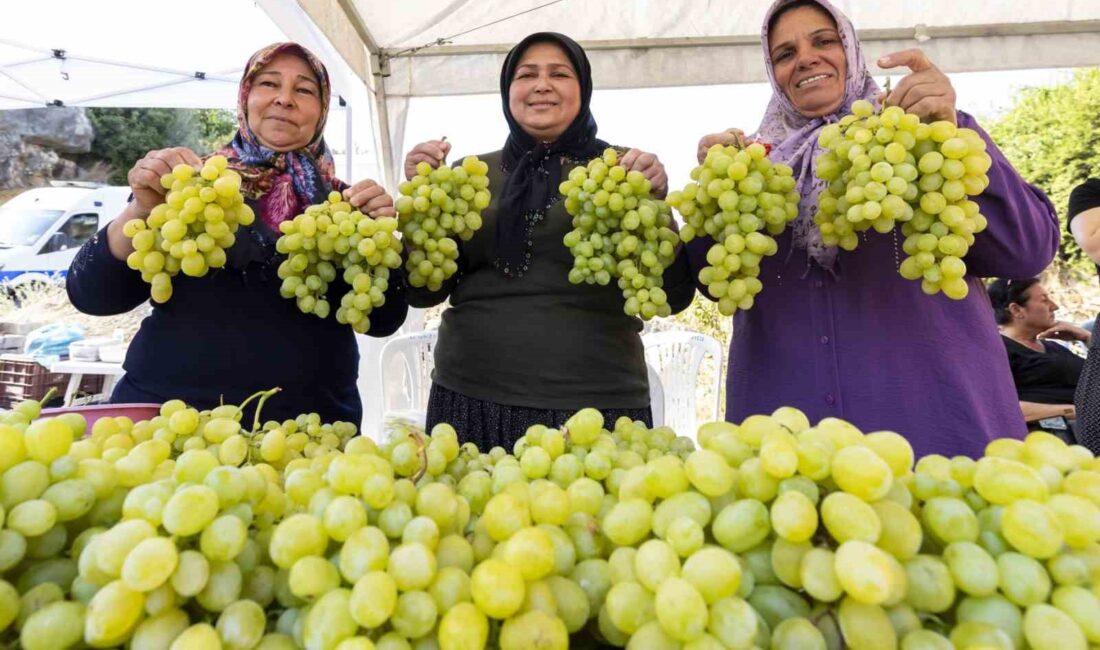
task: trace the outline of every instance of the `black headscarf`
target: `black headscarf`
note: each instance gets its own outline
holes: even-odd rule
[[[563,155],[584,161],[598,155],[609,145],[596,138],[597,125],[590,111],[592,89],[591,68],[585,52],[579,44],[567,36],[553,32],[539,32],[527,36],[508,53],[502,69],[500,86],[504,112],[510,132],[503,150],[503,166],[508,173],[500,198],[496,228],[496,267],[508,276],[519,277],[526,271],[530,260],[529,234],[532,227],[543,219],[545,211],[559,199],[558,191]],[[565,51],[578,77],[581,93],[580,112],[563,134],[553,143],[546,144],[539,142],[525,131],[512,115],[509,104],[509,89],[522,56],[531,45],[545,42],[556,44]]]

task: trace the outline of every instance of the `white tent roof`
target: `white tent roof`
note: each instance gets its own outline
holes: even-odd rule
[[[0,26],[0,109],[49,105],[233,107],[240,68],[250,53],[266,43],[286,38],[302,42],[319,53],[332,71],[335,92],[353,107],[357,132],[381,122],[387,128],[373,129],[383,165],[390,172],[397,161],[410,97],[496,93],[501,59],[512,44],[533,31],[554,30],[569,34],[588,47],[600,89],[746,83],[764,80],[758,32],[770,0],[292,0],[191,0],[186,6],[155,0],[37,0],[8,6]],[[1002,70],[1100,65],[1100,0],[835,0],[859,28],[868,56],[919,45],[946,71]],[[347,110],[345,130],[350,131],[352,112]]]
[[[558,31],[571,35],[587,48],[600,89],[747,83],[765,80],[759,36],[762,19],[772,0],[400,0],[300,0],[327,35],[351,25],[371,56],[371,71],[384,121],[383,148],[391,141],[400,143],[410,97],[497,93],[500,63],[510,46],[533,31]],[[869,58],[919,45],[947,72],[1100,66],[1100,0],[835,0],[838,7],[853,19]],[[397,167],[399,151],[386,156]],[[352,47],[340,49],[346,57]]]
[[[513,43],[537,28],[563,31],[580,40],[633,39],[643,37],[695,37],[741,35],[758,36],[764,15],[772,0],[635,0],[629,3],[604,0],[499,0],[492,2],[469,0],[403,0],[400,4],[378,0],[352,0],[352,4],[368,23],[381,46],[388,49],[413,47],[470,31],[454,41],[456,45]],[[834,0],[834,5],[850,17],[859,30],[910,27],[923,23],[929,26],[950,27],[971,24],[1028,23],[1056,21],[1076,21],[1100,18],[1100,5],[1093,0],[1054,0],[1040,3],[1023,0],[973,0],[966,2],[938,0]]]
[[[501,54],[530,32],[551,30],[566,33],[587,45],[602,88],[733,83],[763,80],[759,37],[761,22],[771,0],[639,0],[617,3],[606,0],[540,0],[468,1],[409,0],[398,3],[381,0],[351,0],[351,9],[359,15],[380,50],[387,95],[416,96],[495,92]],[[918,45],[914,37],[929,38],[922,45],[946,71],[1067,67],[1100,64],[1100,3],[1096,0],[970,0],[840,0],[838,4],[852,19],[871,52]]]
[[[190,107],[199,108],[234,107],[240,71],[251,53],[263,45],[284,38],[265,13],[250,3],[193,0],[177,10],[164,3],[135,0],[113,0],[109,2],[81,2],[70,0],[36,0],[4,7],[4,19],[0,24],[0,108],[33,108],[55,103],[68,105]],[[237,38],[227,29],[225,37],[211,42],[193,37],[204,32],[203,24],[238,24],[245,21],[252,27]]]
[[[359,76],[337,52],[313,22],[309,20],[295,0],[190,0],[185,6],[160,0],[111,0],[93,3],[82,0],[36,0],[26,3],[6,5],[0,27],[0,110],[60,106],[216,108],[235,109],[238,84],[244,66],[251,53],[270,43],[286,40],[299,41],[320,55],[329,68],[333,89],[333,108],[326,133],[348,177],[378,176],[380,159],[374,138],[374,98]],[[344,156],[347,151],[367,152],[370,156]],[[352,129],[353,113],[359,125]]]

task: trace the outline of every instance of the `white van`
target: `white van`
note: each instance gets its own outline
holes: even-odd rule
[[[33,282],[55,282],[63,279],[80,246],[124,210],[131,188],[72,182],[56,182],[52,186],[30,189],[14,197],[0,206],[0,285],[10,288]]]

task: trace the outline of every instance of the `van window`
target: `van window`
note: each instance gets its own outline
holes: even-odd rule
[[[44,245],[39,254],[50,253],[79,247],[94,235],[97,230],[99,221],[97,213],[84,213],[71,216],[50,238]]]
[[[58,219],[63,214],[63,210],[52,210],[33,208],[18,208],[13,206],[8,209],[0,209],[0,248],[8,248],[33,245]]]

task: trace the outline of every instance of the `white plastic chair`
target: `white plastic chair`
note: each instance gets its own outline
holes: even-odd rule
[[[699,374],[704,359],[709,355],[714,359],[713,379],[709,382],[713,400],[708,397],[703,422],[717,420],[720,395],[721,370],[724,352],[722,346],[716,339],[701,333],[689,331],[667,331],[644,334],[642,338],[647,361],[658,373],[663,389],[663,422],[679,435],[689,437],[694,440],[699,424],[697,393],[700,381]],[[657,401],[653,405],[656,425]]]
[[[431,377],[434,366],[434,350],[438,334],[435,329],[397,336],[388,341],[382,349],[379,360],[382,392],[382,440],[386,439],[389,432],[388,422],[417,425],[423,430],[431,385]]]
[[[647,377],[649,385],[649,392],[653,425],[655,427],[663,426],[664,422],[664,408],[665,394],[663,384],[660,375],[652,365],[647,362]]]

